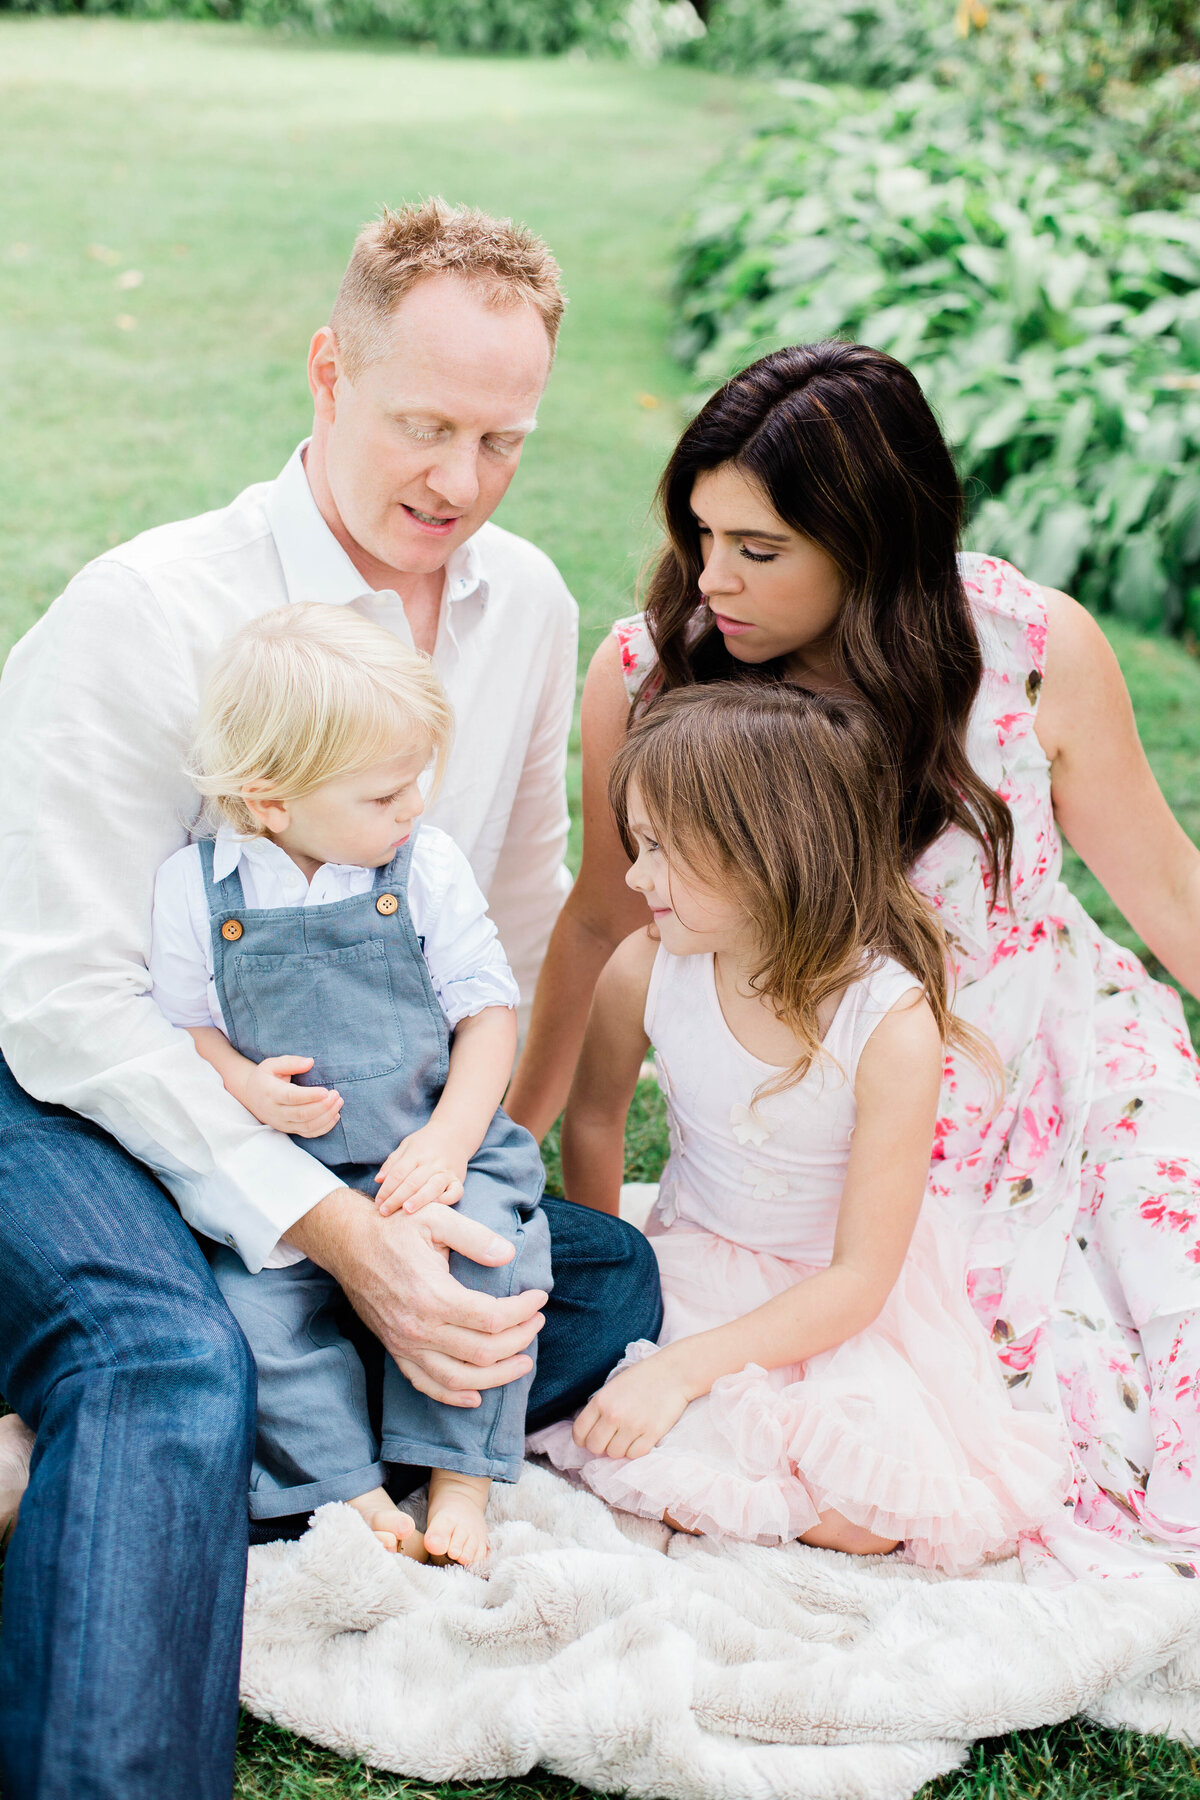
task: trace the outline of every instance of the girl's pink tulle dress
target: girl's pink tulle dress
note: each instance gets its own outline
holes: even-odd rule
[[[529,1442],[615,1507],[720,1537],[771,1545],[797,1539],[828,1509],[903,1545],[908,1560],[958,1573],[1006,1552],[1064,1505],[1069,1451],[1055,1419],[1014,1410],[965,1291],[965,1247],[959,1230],[927,1199],[900,1276],[878,1319],[867,1330],[806,1363],[767,1371],[752,1364],[718,1381],[647,1456],[632,1460],[593,1456],[576,1448],[566,1422],[535,1434]],[[755,1093],[779,1072],[744,1050],[724,1022],[710,956],[676,957],[659,948],[648,993],[645,1022],[668,1111],[671,1151],[649,1229],[661,1270],[665,1312],[660,1345],[727,1323],[828,1265],[856,1113],[853,1083],[861,1050],[882,1015],[916,983],[891,961],[847,989],[824,1041],[825,1057],[797,1085],[755,1102]],[[623,1366],[653,1354],[654,1344],[631,1343]]]

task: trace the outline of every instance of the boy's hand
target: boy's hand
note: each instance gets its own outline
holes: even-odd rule
[[[243,1079],[238,1097],[246,1108],[262,1123],[287,1134],[307,1138],[318,1138],[328,1133],[337,1122],[343,1103],[339,1092],[325,1088],[296,1086],[291,1078],[312,1068],[313,1058],[298,1056],[275,1056],[252,1066]]]
[[[596,1455],[635,1459],[648,1454],[678,1421],[693,1397],[666,1353],[662,1352],[613,1376],[589,1401],[575,1420],[572,1434],[576,1445]]]
[[[432,1121],[407,1137],[387,1159],[375,1179],[379,1186],[377,1202],[379,1213],[385,1217],[401,1209],[410,1214],[430,1204],[454,1205],[462,1198],[464,1180],[469,1159],[461,1143]]]

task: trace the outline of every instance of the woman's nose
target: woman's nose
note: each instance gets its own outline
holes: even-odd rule
[[[742,585],[741,577],[729,560],[718,552],[713,552],[701,572],[698,582],[699,591],[705,597],[721,594],[727,595],[740,592]]]

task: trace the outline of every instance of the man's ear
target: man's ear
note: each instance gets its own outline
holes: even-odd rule
[[[278,834],[285,830],[291,821],[287,802],[271,795],[270,785],[265,779],[257,778],[243,786],[240,796],[251,816],[261,828],[273,834]]]
[[[336,339],[330,326],[323,326],[315,333],[311,342],[308,361],[309,382],[317,418],[327,424],[332,424],[336,413],[335,387],[341,371]]]

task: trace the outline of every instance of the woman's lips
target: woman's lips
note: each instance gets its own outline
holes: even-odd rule
[[[402,508],[415,526],[424,533],[440,537],[450,534],[459,522],[459,516],[446,518],[429,515],[423,516],[406,503],[401,503]]]
[[[719,631],[725,636],[735,636],[740,635],[754,628],[751,624],[714,612],[713,617]]]

